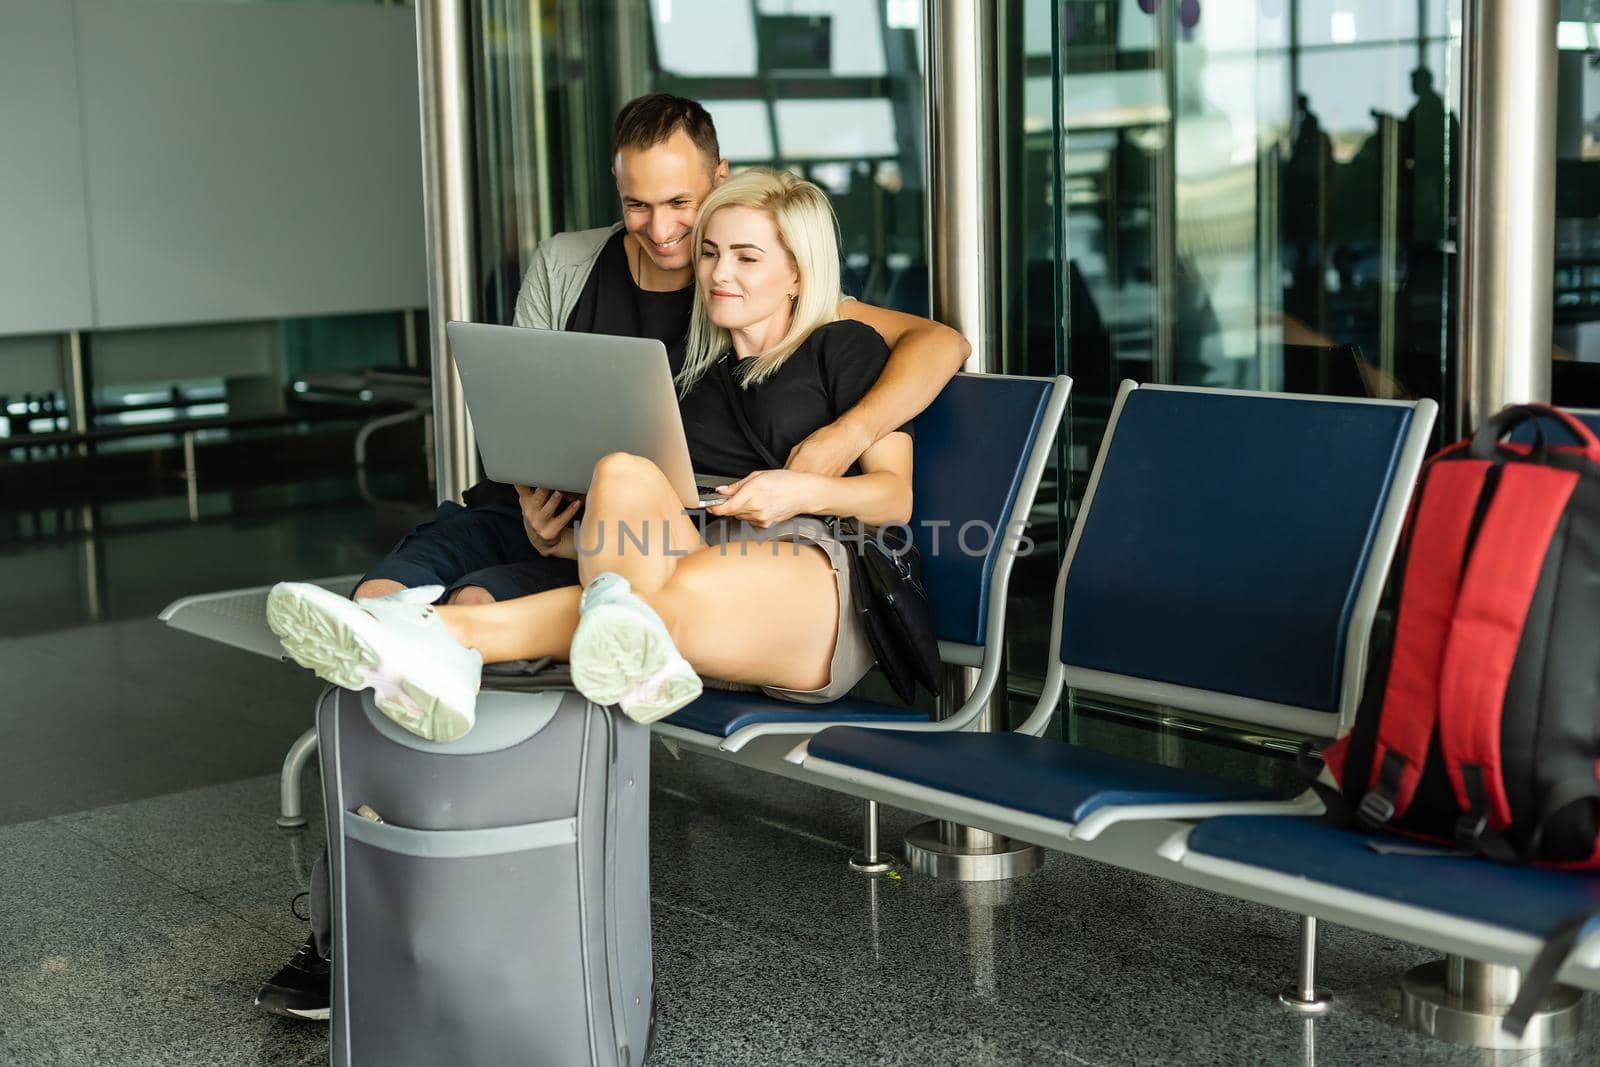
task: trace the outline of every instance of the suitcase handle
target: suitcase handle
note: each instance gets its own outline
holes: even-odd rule
[[[1559,422],[1577,440],[1585,455],[1591,462],[1600,463],[1600,440],[1578,419],[1562,409],[1542,404],[1522,404],[1508,406],[1484,421],[1473,435],[1468,455],[1476,459],[1492,459],[1498,444],[1524,422],[1533,421],[1537,437],[1534,449],[1535,455],[1543,455],[1546,449],[1545,435],[1538,419],[1549,418]]]

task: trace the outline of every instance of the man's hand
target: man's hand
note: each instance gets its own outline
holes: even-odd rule
[[[711,515],[740,519],[762,529],[795,516],[812,512],[815,508],[812,502],[816,498],[817,475],[785,469],[757,471],[727,486],[718,487],[717,491],[727,499],[706,509]]]
[[[792,448],[786,460],[785,470],[829,477],[840,477],[875,441],[870,434],[858,428],[854,423],[841,419],[818,429]]]
[[[521,507],[524,529],[533,547],[543,556],[566,556],[573,539],[564,535],[584,502],[585,496],[517,485],[516,489]]]

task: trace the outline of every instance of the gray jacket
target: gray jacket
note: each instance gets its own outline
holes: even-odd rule
[[[554,330],[563,330],[606,242],[623,226],[618,223],[608,227],[555,234],[538,245],[519,291],[513,321],[514,326]]]

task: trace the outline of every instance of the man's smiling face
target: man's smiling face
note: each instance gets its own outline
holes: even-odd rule
[[[618,151],[612,165],[623,210],[625,227],[643,249],[658,270],[674,272],[688,269],[693,259],[690,241],[700,206],[721,176],[725,176],[726,164],[709,161],[684,130],[677,130],[665,141],[646,149],[624,148]]]

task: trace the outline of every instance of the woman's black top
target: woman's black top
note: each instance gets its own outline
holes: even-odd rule
[[[774,456],[784,460],[795,445],[854,406],[878,379],[888,360],[888,348],[875,330],[857,321],[841,320],[816,328],[770,377],[745,389],[738,386],[737,357],[731,350],[705,373],[679,405],[695,471],[737,478],[768,466],[747,440],[730,406],[729,392],[713,376],[731,379],[752,429]],[[846,474],[860,474],[859,465],[852,465]],[[674,365],[681,365],[681,353],[674,353]],[[910,434],[909,423],[899,429]]]

